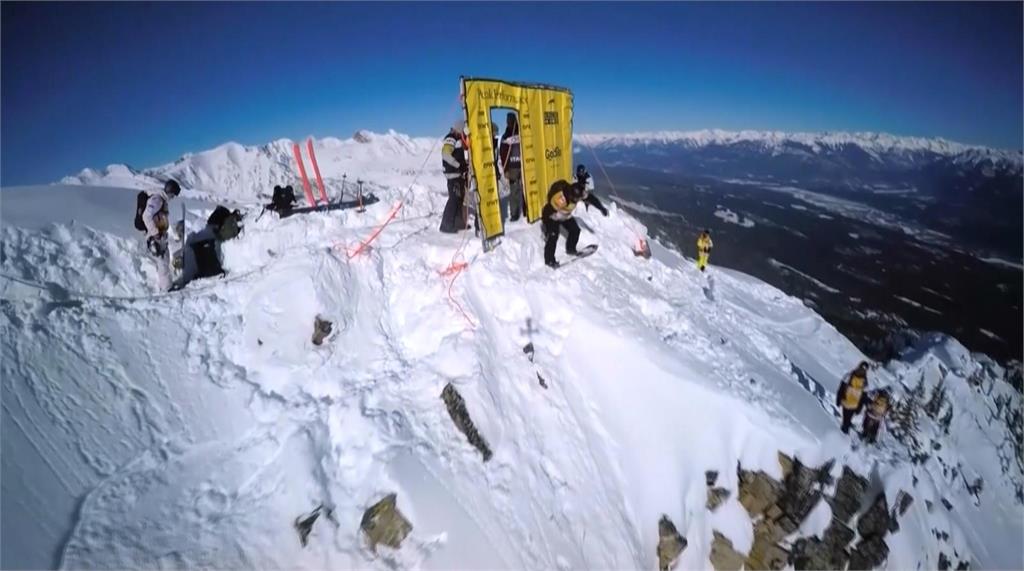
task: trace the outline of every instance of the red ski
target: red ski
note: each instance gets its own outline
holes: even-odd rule
[[[306,196],[309,204],[314,207],[316,206],[316,201],[313,195],[310,183],[307,177],[303,161],[301,155],[301,151],[298,143],[293,143],[293,150],[303,185]]]
[[[307,140],[307,150],[316,178],[317,184],[324,206],[328,206],[328,199],[326,193],[325,188],[314,152],[312,139],[311,138]]]

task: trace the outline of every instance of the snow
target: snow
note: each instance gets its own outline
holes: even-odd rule
[[[937,315],[941,315],[943,314],[939,311],[913,300],[899,295],[894,295],[894,299],[895,298],[909,305],[929,312]]]
[[[447,191],[431,150],[437,142],[391,133],[317,141],[318,160],[332,196],[339,196],[342,175],[363,180],[382,200],[366,209],[255,219],[273,184],[294,183],[289,140],[254,148],[230,144],[154,169],[79,175],[74,184],[2,189],[2,415],[3,568],[126,568],[650,568],[656,565],[657,520],[666,513],[690,541],[679,568],[707,568],[712,529],[726,533],[740,550],[753,542],[751,521],[737,501],[736,463],[780,477],[779,449],[814,466],[832,457],[878,477],[887,487],[909,487],[907,451],[885,434],[879,447],[850,448],[829,407],[841,376],[865,356],[803,302],[749,276],[713,265],[705,276],[686,258],[651,239],[652,260],[635,257],[630,249],[641,224],[612,204],[608,218],[583,210],[584,243],[600,243],[597,255],[555,272],[543,267],[537,225],[512,224],[498,249],[486,254],[477,240],[435,231]],[[982,428],[989,400],[970,397],[970,385],[949,383],[954,401],[971,400],[945,445],[942,460],[970,465],[987,483],[977,506],[932,463],[922,468],[919,494],[950,494],[959,511],[940,521],[917,499],[902,532],[889,538],[892,567],[935,567],[934,525],[949,529],[959,549],[984,567],[1020,567],[1021,506],[1012,495],[1020,470],[1005,464],[1007,440],[997,428]],[[137,188],[155,187],[163,176],[182,177],[192,231],[217,202],[235,202],[247,212],[243,235],[223,245],[227,277],[194,282],[179,294],[152,294],[152,264],[130,222]],[[983,362],[949,339],[876,373],[888,385],[924,374],[933,385],[954,361],[965,379]],[[415,528],[400,550],[368,551],[357,529],[363,510],[391,491]],[[439,396],[447,382],[456,386],[494,455],[486,464],[452,423]],[[303,549],[291,524],[321,503],[333,509],[334,522],[321,517]],[[718,470],[719,484],[735,492],[715,514],[705,511],[705,470]],[[364,255],[346,255],[401,200],[397,218]],[[334,333],[319,348],[309,341],[316,315],[334,322]],[[804,525],[811,534],[827,522],[827,507],[818,506]],[[58,215],[45,204],[56,195],[76,207]],[[796,368],[819,384],[824,398],[805,390]],[[461,275],[443,275],[454,258],[469,262]],[[528,340],[537,348],[532,363],[522,351]]]
[[[769,258],[769,263],[775,267],[782,269],[783,271],[797,275],[812,283],[822,289],[830,293],[841,293],[838,289],[830,286],[811,276],[798,270],[791,266],[778,261],[773,258]]]
[[[714,215],[719,218],[728,223],[735,224],[745,228],[751,228],[755,226],[755,222],[751,219],[742,217],[736,213],[726,208],[721,208],[721,207],[715,210]]]
[[[988,257],[979,257],[980,260],[988,264],[1019,270],[1024,270],[1024,264],[1018,261],[1012,261],[997,257],[990,256]]]

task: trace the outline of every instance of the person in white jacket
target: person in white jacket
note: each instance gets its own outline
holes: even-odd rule
[[[171,275],[168,233],[169,223],[169,200],[180,194],[180,185],[172,179],[167,181],[162,189],[150,193],[145,208],[142,213],[142,220],[146,230],[146,239],[147,249],[156,262],[157,269],[158,287],[161,291],[168,291],[171,286]]]

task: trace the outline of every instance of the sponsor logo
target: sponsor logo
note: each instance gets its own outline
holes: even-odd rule
[[[544,112],[544,125],[556,125],[559,123],[558,112]]]
[[[552,160],[558,158],[562,156],[562,152],[561,148],[556,146],[555,148],[545,150],[545,158],[548,160]]]

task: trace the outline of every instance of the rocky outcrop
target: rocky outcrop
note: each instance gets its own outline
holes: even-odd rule
[[[731,541],[718,531],[714,531],[711,549],[710,560],[713,568],[717,571],[739,571],[744,565],[747,557],[735,550]]]
[[[782,569],[790,563],[791,552],[778,544],[783,538],[796,531],[801,523],[820,500],[822,486],[830,480],[831,461],[818,468],[807,467],[798,460],[781,453],[779,459],[784,479],[780,482],[763,472],[739,470],[740,489],[739,500],[754,521],[754,542],[745,564],[748,569]]]
[[[333,329],[333,325],[332,322],[325,320],[318,316],[316,316],[314,324],[314,331],[312,337],[312,341],[314,345],[320,346],[323,342],[331,333]]]
[[[707,471],[705,475],[707,488],[706,497],[706,508],[711,511],[715,511],[723,503],[729,498],[731,494],[729,490],[719,487],[715,487],[718,475],[718,471]]]
[[[868,483],[866,479],[858,475],[849,468],[844,466],[842,474],[836,486],[836,491],[832,498],[828,500],[832,511],[833,517],[843,523],[848,523],[854,514],[860,510],[862,498],[868,487]]]
[[[659,561],[659,569],[662,571],[667,571],[672,568],[679,556],[687,546],[687,540],[679,534],[673,522],[669,519],[667,515],[663,515],[658,523],[659,533],[659,540],[656,553]]]
[[[397,549],[412,530],[412,525],[397,508],[397,495],[393,493],[386,496],[365,511],[360,526],[362,530],[366,535],[371,550],[376,553],[377,545],[382,544]]]
[[[485,462],[491,458],[492,453],[487,444],[476,428],[470,417],[464,401],[453,385],[449,383],[444,387],[441,397],[445,403],[449,414],[456,426],[466,437],[471,445],[479,450]]]

